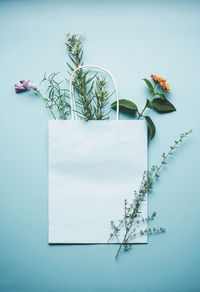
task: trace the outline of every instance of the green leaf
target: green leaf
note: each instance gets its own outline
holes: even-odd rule
[[[147,79],[143,79],[148,87],[149,87],[149,88],[152,92],[154,89],[154,88],[151,82]]]
[[[72,72],[75,70],[68,62],[67,64],[69,68],[70,68]]]
[[[160,96],[161,99],[164,100],[166,99],[166,96],[165,95],[158,92],[154,95],[156,95]]]
[[[86,80],[86,86],[88,84],[97,76],[98,72],[96,72],[92,77]],[[89,72],[89,71],[88,70],[88,72]]]
[[[166,99],[159,98],[155,98],[151,103],[152,108],[158,112],[161,113],[167,113],[171,112],[176,111],[176,109],[172,103],[171,103]]]
[[[155,137],[156,130],[155,126],[152,120],[149,116],[144,116],[145,119],[147,123],[149,132],[150,139],[153,139],[154,135]]]
[[[136,111],[139,109],[137,108],[136,104],[129,100],[124,99],[120,99],[119,102],[119,108],[122,108],[130,110],[135,112]],[[112,103],[111,106],[111,107],[116,109],[117,103],[116,101]]]

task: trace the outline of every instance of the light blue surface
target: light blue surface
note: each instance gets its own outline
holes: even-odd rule
[[[199,265],[200,261],[199,243],[200,239],[199,223],[200,217],[199,206],[200,202],[199,189],[199,152],[200,146],[199,125],[200,97],[199,93],[200,43],[199,35],[200,19],[200,1],[195,1],[78,1],[0,1],[1,52],[0,56],[1,72],[0,135],[1,139],[0,148],[1,157],[0,172],[0,292],[15,292],[114,291],[158,292],[173,291],[200,291]],[[69,31],[86,35],[85,47],[86,63],[93,63],[108,68],[116,78],[119,86],[121,98],[132,98],[142,108],[147,92],[141,79],[155,73],[166,76],[172,88],[171,100],[177,108],[177,112],[161,116],[155,113],[150,113],[157,126],[157,135],[149,147],[149,165],[158,161],[160,153],[167,150],[169,145],[182,131],[193,128],[195,132],[181,147],[165,169],[149,200],[149,211],[157,211],[156,226],[163,225],[167,228],[166,234],[149,237],[149,245],[136,245],[128,255],[122,255],[118,263],[114,262],[115,246],[47,246],[47,198],[48,192],[47,161],[47,129],[49,116],[40,98],[30,93],[15,95],[12,85],[22,78],[30,77],[38,84],[44,72],[61,71],[65,69],[66,55],[64,41],[64,34]]]

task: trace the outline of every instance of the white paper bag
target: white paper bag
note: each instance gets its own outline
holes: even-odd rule
[[[147,131],[145,122],[128,120],[84,121],[77,120],[65,121],[58,120],[56,121],[49,121],[49,243],[107,243],[111,231],[110,224],[110,220],[117,221],[123,217],[124,199],[131,201],[134,197],[134,190],[137,190],[141,182],[143,173],[147,168]],[[147,235],[135,238],[130,242],[141,243],[147,243]],[[143,201],[141,210],[143,218],[147,216],[147,202]],[[146,223],[142,226],[145,227]]]

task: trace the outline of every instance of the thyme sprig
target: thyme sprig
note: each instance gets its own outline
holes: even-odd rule
[[[167,161],[170,156],[173,155],[176,150],[187,136],[193,131],[191,130],[181,134],[179,139],[174,141],[173,145],[172,145],[167,153],[163,153],[161,162],[157,165],[153,165],[150,170],[144,172],[139,190],[134,192],[134,196],[133,201],[129,203],[125,198],[124,203],[124,215],[122,219],[120,219],[118,225],[111,221],[111,229],[112,231],[108,240],[108,242],[114,239],[119,243],[119,247],[116,254],[115,259],[117,259],[119,255],[122,248],[126,251],[132,247],[130,240],[138,236],[142,236],[151,233],[165,232],[165,228],[163,227],[146,228],[139,231],[137,231],[139,226],[143,223],[154,219],[157,213],[153,211],[152,215],[145,218],[141,218],[141,204],[146,198],[149,192],[153,188],[153,184],[160,175],[160,171],[163,166],[167,164]]]

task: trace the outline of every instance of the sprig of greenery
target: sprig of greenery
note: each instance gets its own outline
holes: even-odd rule
[[[55,78],[59,74],[57,73],[53,73],[47,77],[45,73],[43,78],[41,82],[42,84],[43,82],[47,83],[47,87],[46,94],[47,92],[47,97],[42,97],[46,104],[46,107],[50,109],[54,118],[58,117],[58,119],[62,120],[66,120],[70,113],[70,106],[67,100],[69,98],[68,94],[68,90],[61,87],[61,85],[64,81],[57,82]],[[39,91],[37,92],[41,95]]]
[[[153,220],[156,215],[156,212],[153,212],[152,215],[145,218],[141,218],[141,203],[145,200],[148,193],[153,188],[153,184],[160,175],[160,171],[163,166],[167,164],[168,159],[175,151],[178,147],[189,134],[192,133],[192,130],[181,134],[179,139],[174,141],[174,144],[170,148],[168,152],[162,154],[162,159],[159,165],[153,165],[150,170],[144,172],[141,184],[138,191],[135,191],[133,201],[129,203],[125,198],[124,203],[124,215],[122,219],[120,219],[118,225],[111,221],[111,227],[112,231],[110,235],[109,240],[114,239],[119,243],[119,247],[116,254],[115,259],[117,259],[123,246],[124,251],[129,250],[132,246],[130,240],[138,236],[142,236],[151,233],[164,232],[166,228],[162,227],[158,228],[156,227],[152,228],[148,228],[142,229],[138,232],[136,226],[139,227],[141,223],[146,222]]]
[[[164,78],[157,75],[151,75],[151,76],[153,80],[153,84],[150,80],[146,79],[143,79],[151,93],[151,94],[150,98],[147,98],[146,101],[145,105],[141,112],[139,112],[137,105],[133,102],[129,100],[123,99],[119,100],[120,111],[121,110],[128,110],[132,113],[138,115],[137,120],[144,118],[146,121],[148,126],[150,139],[154,137],[156,132],[156,128],[152,120],[149,116],[145,115],[144,114],[145,110],[148,108],[152,109],[161,114],[176,111],[176,109],[173,104],[169,102],[165,94],[163,93],[165,92],[169,93],[170,92],[170,88],[168,84]],[[115,109],[116,109],[116,102],[115,102],[110,106]]]
[[[96,73],[91,75],[90,69],[84,72],[80,68],[76,73],[73,84],[76,93],[78,96],[76,104],[80,107],[77,111],[78,114],[81,119],[92,120],[101,120],[109,118],[108,113],[104,113],[105,107],[107,106],[109,97],[107,82],[104,76],[100,76]],[[70,76],[76,68],[83,65],[83,51],[82,44],[83,36],[76,34],[72,35],[67,33],[66,38],[66,46],[69,57],[72,63],[67,63],[69,70],[68,72]]]
[[[104,109],[108,104],[108,103],[110,96],[108,91],[106,88],[107,85],[106,80],[104,76],[101,77],[97,76],[96,81],[96,88],[93,95],[95,105],[93,108],[94,115],[96,120],[102,120],[109,119],[108,114],[109,116],[110,111],[109,111],[106,113],[104,113]]]

